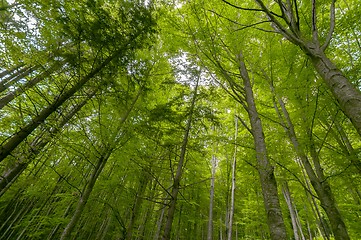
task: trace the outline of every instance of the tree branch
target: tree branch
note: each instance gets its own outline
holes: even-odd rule
[[[312,0],[312,37],[315,42],[318,42],[318,38],[317,23],[316,6],[316,0]]]
[[[324,44],[323,44],[321,48],[323,52],[324,52],[329,45],[332,38],[333,33],[335,28],[335,0],[332,0],[331,6],[330,9],[330,28]]]

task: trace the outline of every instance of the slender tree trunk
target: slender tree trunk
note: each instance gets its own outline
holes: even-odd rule
[[[163,236],[162,239],[165,240],[170,240],[171,236],[171,232],[174,215],[176,208],[176,204],[179,191],[181,178],[182,178],[183,168],[187,146],[189,134],[190,133],[191,125],[197,94],[198,85],[200,76],[198,76],[198,77],[191,104],[189,114],[189,116],[185,130],[185,132],[182,144],[181,149],[178,165],[176,174],[174,177],[171,195],[171,199],[169,205],[168,214]]]
[[[244,62],[242,53],[239,54],[239,67],[241,76],[243,80],[248,113],[250,121],[252,134],[253,136],[256,153],[257,163],[257,167],[260,178],[265,208],[267,215],[267,219],[271,237],[272,240],[282,240],[287,239],[287,234],[283,219],[278,195],[277,184],[274,173],[274,167],[269,163],[265,140],[261,120],[259,117],[254,100],[254,97],[250,79]]]
[[[210,194],[210,199],[209,208],[208,223],[207,240],[213,240],[213,209],[214,197],[215,179],[216,163],[216,159],[215,155],[212,155],[211,164],[212,168],[211,171],[211,175]]]
[[[136,194],[134,203],[132,207],[131,212],[130,221],[127,227],[127,231],[126,240],[131,240],[133,235],[133,231],[135,222],[137,218],[138,217],[142,202],[142,196],[147,186],[149,181],[149,177],[145,170],[143,170],[138,189]]]
[[[33,140],[29,147],[27,156],[20,156],[20,160],[16,163],[14,167],[4,172],[1,177],[0,182],[0,198],[6,191],[15,181],[27,167],[30,162],[31,162],[51,140],[51,138],[42,136],[45,134],[41,133],[40,135]],[[69,121],[88,101],[90,99],[94,96],[98,89],[95,89],[89,94],[87,96],[83,101],[72,108],[68,114],[66,114],[57,127],[52,127],[49,132],[49,135],[52,136],[56,135]]]
[[[0,162],[4,160],[17,146],[37,128],[40,124],[44,122],[47,117],[58,109],[63,103],[74,95],[78,91],[91,79],[97,74],[106,66],[116,57],[117,57],[117,53],[115,53],[107,58],[107,59],[90,73],[82,79],[76,83],[75,83],[73,87],[67,91],[59,95],[55,101],[50,105],[41,111],[30,123],[25,126],[21,128],[21,130],[14,134],[10,139],[0,146]]]
[[[238,124],[238,119],[239,118],[235,117],[235,134],[234,139],[235,143],[234,150],[234,154],[232,164],[232,179],[230,207],[229,213],[228,224],[228,229],[227,238],[228,240],[232,240],[233,219],[234,213],[235,197],[236,181],[236,177],[237,149],[237,144]]]
[[[129,108],[125,113],[120,122],[113,140],[110,144],[110,146],[105,148],[103,153],[99,158],[97,164],[93,170],[90,177],[88,182],[84,188],[77,205],[74,213],[70,221],[64,230],[61,236],[61,240],[64,240],[69,238],[73,229],[79,220],[87,202],[97,180],[111,154],[118,143],[119,139],[118,136],[124,122],[127,120],[130,113],[134,107],[142,91],[142,87],[136,95],[133,100]]]
[[[0,85],[0,93],[1,93],[6,90],[11,86],[16,83],[21,79],[27,76],[39,66],[34,67],[30,67],[28,66],[23,68],[22,68],[15,72],[13,72],[7,77],[1,80]]]
[[[9,77],[9,79],[4,79],[4,83],[1,83],[0,86],[0,93],[1,93],[6,90],[10,87],[13,86],[22,79],[27,76],[39,67],[37,66],[33,67],[27,67],[23,69],[20,70],[17,75],[13,77]]]
[[[285,182],[282,189],[283,194],[289,210],[290,214],[293,231],[295,240],[305,240],[305,238],[303,234],[302,229],[299,225],[298,215],[297,214],[297,210],[295,209],[291,195],[289,191],[289,188],[287,182]]]
[[[13,91],[10,92],[0,99],[0,109],[1,109],[5,106],[11,101],[18,96],[24,92],[28,89],[33,87],[38,83],[46,78],[59,69],[63,66],[65,62],[64,61],[62,62],[58,62],[53,64],[49,69],[42,72],[39,76],[35,77]]]
[[[10,78],[13,78],[14,74],[15,76],[14,72],[19,71],[17,70],[24,66],[24,64],[20,64],[8,70],[7,69],[1,72],[0,75],[0,84],[2,84],[7,80],[3,79],[2,78],[8,75],[13,76]]]
[[[345,240],[349,239],[348,233],[345,225],[343,221],[340,213],[337,207],[330,187],[327,180],[323,175],[322,169],[320,165],[318,157],[313,143],[311,143],[311,155],[316,170],[314,170],[306,154],[303,149],[300,145],[295,132],[294,127],[287,110],[283,101],[279,98],[279,103],[281,107],[282,113],[286,120],[285,130],[289,136],[290,139],[294,147],[296,152],[302,163],[310,180],[311,184],[315,190],[320,200],[322,208],[324,209],[330,221],[332,230],[336,240]],[[277,105],[275,105],[276,109],[279,114],[280,120],[283,121],[279,111],[277,109]],[[271,90],[274,92],[273,86],[271,86]]]
[[[84,191],[83,191],[76,207],[76,209],[70,221],[66,227],[65,228],[62,234],[60,239],[63,240],[67,239],[71,236],[70,235],[76,224],[80,218],[83,211],[91,193],[98,177],[102,171],[104,167],[106,162],[110,155],[112,151],[112,149],[108,149],[98,160],[97,164],[94,169],[87,184],[86,185]]]

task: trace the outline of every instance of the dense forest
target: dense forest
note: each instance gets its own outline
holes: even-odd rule
[[[213,0],[172,1],[161,0],[0,0],[0,240],[44,239],[209,240],[254,240],[258,239],[331,240],[361,239],[361,21],[361,2],[352,0]]]

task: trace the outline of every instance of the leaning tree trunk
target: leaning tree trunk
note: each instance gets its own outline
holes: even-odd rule
[[[93,170],[89,180],[84,189],[81,195],[77,205],[74,213],[70,221],[64,230],[61,236],[61,240],[64,240],[69,238],[73,229],[76,225],[79,220],[88,200],[97,180],[105,165],[110,156],[115,148],[116,148],[119,141],[120,140],[118,136],[121,131],[123,125],[128,118],[136,103],[139,97],[142,92],[142,87],[132,101],[130,107],[126,111],[123,116],[120,120],[119,125],[115,133],[114,138],[109,147],[106,148],[98,159],[97,164]]]
[[[91,193],[98,177],[102,171],[109,157],[112,152],[112,149],[108,149],[98,160],[97,165],[96,165],[84,190],[82,193],[80,198],[76,207],[76,209],[70,221],[66,227],[65,228],[62,234],[60,240],[64,240],[69,238],[72,231],[76,225],[76,224],[80,218],[83,211],[85,207]]]
[[[303,148],[300,144],[297,137],[295,132],[294,127],[284,103],[281,98],[277,98],[279,103],[284,117],[285,117],[286,123],[284,124],[284,128],[290,139],[298,156],[301,161],[304,168],[310,180],[311,184],[316,192],[319,199],[322,207],[325,211],[331,224],[331,227],[336,240],[345,240],[350,239],[344,222],[340,213],[337,207],[330,187],[327,180],[323,175],[323,172],[315,149],[313,143],[310,144],[311,151],[311,155],[314,164],[315,170],[313,168]],[[282,123],[283,119],[279,110],[276,104],[274,103],[277,112]],[[273,93],[275,92],[271,83],[271,89]]]
[[[253,92],[250,79],[244,62],[242,53],[241,52],[238,58],[239,62],[239,69],[244,85],[245,97],[247,105],[247,112],[250,120],[251,130],[253,136],[256,153],[257,163],[257,167],[260,178],[265,208],[267,215],[267,220],[270,232],[271,239],[276,240],[287,239],[287,234],[283,218],[278,195],[277,184],[274,173],[274,168],[270,163],[268,159],[266,144],[261,121],[255,104]]]
[[[18,65],[17,65],[9,69],[6,69],[0,73],[0,85],[5,83],[7,80],[8,79],[3,77],[10,75],[10,79],[14,77],[16,72],[21,68],[25,65],[24,64],[20,64]]]
[[[25,156],[21,155],[19,158],[21,159],[11,169],[7,170],[2,174],[2,178],[0,180],[0,198],[4,194],[9,187],[10,187],[26,168],[28,165],[41,151],[51,140],[51,137],[57,134],[69,121],[88,101],[90,99],[94,96],[98,89],[94,89],[91,93],[90,92],[84,100],[71,109],[69,113],[66,114],[60,123],[56,126],[51,128],[48,134],[46,134],[50,137],[44,137],[42,133],[33,140],[30,144],[28,148],[27,155]]]
[[[27,76],[39,67],[40,66],[36,66],[30,67],[29,66],[21,69],[16,72],[14,72],[6,78],[5,78],[0,81],[0,93],[1,93],[6,90],[11,86],[15,84],[21,80],[23,78]]]
[[[51,67],[32,79],[27,82],[23,85],[12,91],[7,93],[5,96],[0,99],[0,109],[1,109],[5,106],[11,101],[18,96],[24,92],[28,89],[33,87],[38,83],[48,77],[54,72],[61,68],[64,64],[65,63],[63,60],[62,62],[58,62],[54,63]]]
[[[46,120],[46,118],[58,109],[64,102],[70,98],[77,92],[82,89],[85,84],[97,74],[115,58],[118,56],[118,51],[112,55],[108,57],[105,61],[92,71],[86,76],[76,83],[75,83],[73,87],[59,95],[54,102],[40,112],[30,123],[23,127],[8,140],[4,144],[0,146],[0,162],[2,161],[25,139],[42,123]]]
[[[321,45],[319,38],[319,32],[317,26],[316,0],[312,0],[311,5],[312,13],[310,25],[311,29],[311,33],[302,33],[302,29],[300,26],[298,6],[295,0],[295,4],[287,3],[287,4],[282,1],[277,1],[283,15],[276,16],[266,5],[263,0],[255,0],[261,9],[267,16],[268,20],[272,23],[272,27],[285,38],[294,44],[300,47],[305,54],[310,58],[315,69],[322,78],[338,102],[340,107],[345,114],[351,121],[360,136],[361,134],[361,91],[351,83],[345,76],[341,70],[337,68],[335,64],[326,56],[324,52],[330,43],[335,26],[335,0],[332,0],[330,7],[330,27],[327,36],[324,36],[325,42]],[[309,35],[313,36],[311,40],[307,40]],[[276,17],[281,17],[283,21],[282,22]]]
[[[189,116],[185,130],[183,141],[182,143],[180,155],[177,169],[176,174],[174,177],[171,195],[171,200],[170,200],[168,212],[166,224],[164,229],[164,233],[162,239],[164,240],[168,240],[171,238],[171,234],[172,226],[174,215],[176,208],[176,204],[179,191],[180,187],[180,182],[182,177],[184,161],[185,161],[185,157],[191,125],[197,94],[198,85],[200,76],[198,76],[197,82],[195,87],[189,113]]]

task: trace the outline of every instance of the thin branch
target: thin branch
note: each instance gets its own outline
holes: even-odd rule
[[[319,199],[318,196],[314,195],[310,189],[306,186],[305,185],[299,178],[299,177],[290,170],[287,167],[271,158],[274,162],[282,168],[286,170],[288,172],[293,176],[295,177],[296,181],[300,183],[303,188],[312,196],[317,199]]]
[[[237,119],[239,119],[244,127],[249,131],[247,132],[250,132],[253,137],[253,132],[252,131],[248,126],[243,120],[240,116],[236,115]]]
[[[331,6],[330,9],[330,28],[324,44],[323,44],[321,48],[324,52],[326,49],[329,45],[332,38],[333,33],[335,28],[335,1],[337,0],[332,0]]]
[[[317,23],[316,5],[316,0],[312,0],[312,37],[315,42],[319,41],[318,40]]]

